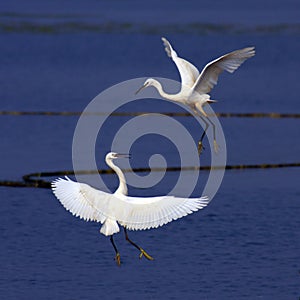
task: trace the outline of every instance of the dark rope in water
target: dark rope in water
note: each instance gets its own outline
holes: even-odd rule
[[[0,181],[0,186],[15,187],[26,187],[49,188],[51,187],[50,182],[36,178],[70,175],[74,175],[74,171],[59,171],[55,172],[45,172],[28,174],[23,176],[23,181],[12,181],[8,180]],[[216,113],[216,117],[229,118],[233,117],[242,118],[300,118],[300,114],[294,113],[276,113],[273,112],[269,113]],[[0,111],[0,115],[21,116],[79,116],[84,114],[81,112],[67,112],[27,111]],[[227,165],[224,169],[229,170],[256,169],[284,168],[289,167],[299,167],[300,163],[283,163],[281,164],[273,164],[233,165]],[[199,167],[170,167],[165,169],[161,168],[141,168],[122,170],[125,172],[150,172],[179,171],[204,170],[211,170],[211,166],[203,166]],[[149,112],[115,112],[110,115],[112,116],[137,116],[149,114]],[[113,174],[112,170],[108,169],[108,170],[82,171],[77,173],[84,174]],[[167,116],[190,117],[192,116],[189,112],[179,112],[175,113],[169,112],[167,113],[161,113]],[[107,113],[100,113],[93,112],[89,113],[85,113],[85,115],[108,115]],[[214,167],[214,169],[220,169],[225,167]]]
[[[231,170],[261,169],[289,168],[292,167],[300,167],[300,162],[296,163],[291,163],[269,164],[254,164],[244,165],[242,164],[238,165],[216,166],[211,169],[211,166],[189,167],[177,167],[157,168],[144,168],[124,169],[123,171],[124,173],[133,172],[139,173],[154,172],[169,172],[190,171],[194,171],[201,170],[206,171],[222,169]],[[0,186],[15,187],[24,187],[47,188],[51,188],[51,182],[38,178],[50,177],[54,177],[70,175],[74,175],[74,171],[68,170],[63,171],[45,172],[27,174],[23,176],[23,181],[0,181]],[[83,170],[75,173],[80,175],[89,174],[114,174],[114,171],[110,169],[101,169],[97,170]]]
[[[105,116],[109,114],[102,112],[92,112],[88,113],[78,112],[71,112],[63,111],[65,112],[35,111],[0,111],[0,115],[21,116],[67,116],[94,115]],[[252,113],[224,113],[216,113],[216,117],[227,118],[300,118],[300,113],[277,113],[273,112],[267,113],[260,112]],[[124,117],[129,116],[135,116],[146,115],[150,112],[115,112],[110,114],[112,116]],[[162,112],[161,114],[168,116],[187,117],[193,116],[187,112]]]

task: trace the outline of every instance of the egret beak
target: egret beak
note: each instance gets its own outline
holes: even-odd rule
[[[117,154],[116,157],[119,158],[131,158],[131,154]]]
[[[147,87],[147,84],[146,83],[138,89],[135,93],[135,96],[137,94],[146,87]]]

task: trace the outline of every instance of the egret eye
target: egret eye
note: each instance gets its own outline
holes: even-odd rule
[[[202,209],[208,205],[209,201],[208,197],[188,198],[183,198],[165,195],[156,197],[127,197],[127,190],[126,179],[121,169],[115,165],[111,158],[128,157],[128,154],[108,153],[106,157],[106,162],[116,173],[119,179],[119,186],[113,194],[107,193],[96,189],[88,185],[73,181],[67,177],[54,180],[51,184],[53,193],[65,208],[74,215],[89,221],[96,221],[101,223],[100,233],[109,237],[115,251],[115,258],[117,265],[121,264],[120,254],[113,240],[113,235],[120,231],[119,225],[124,226],[125,237],[128,242],[140,251],[139,258],[144,257],[149,260],[154,260],[145,250],[132,241],[128,236],[127,230],[144,230],[152,228],[156,228],[179,218],[186,216],[191,213]]]
[[[54,194],[64,207],[74,215],[89,221],[96,221],[102,224],[100,233],[109,237],[115,252],[115,259],[118,265],[121,265],[120,255],[112,236],[120,231],[119,225],[124,227],[125,237],[129,243],[140,251],[140,258],[144,257],[149,260],[154,260],[145,250],[129,239],[127,230],[145,230],[159,227],[204,208],[209,204],[209,198],[205,196],[194,198],[184,198],[166,195],[151,197],[127,197],[128,192],[125,175],[119,167],[114,164],[113,158],[129,157],[123,154],[107,153],[105,160],[108,166],[114,170],[119,180],[119,186],[113,194],[107,193],[82,183],[73,181],[67,177],[54,180],[51,184],[52,190]],[[176,94],[169,94],[164,91],[160,82],[152,78],[146,80],[144,84],[135,94],[147,86],[152,85],[164,99],[179,102],[190,106],[191,110],[205,122],[206,128],[201,137],[198,148],[200,155],[202,147],[202,141],[210,124],[213,128],[214,150],[218,152],[218,146],[216,142],[216,133],[215,125],[202,108],[204,104],[213,102],[208,94],[217,83],[219,75],[224,71],[232,73],[249,58],[255,55],[255,47],[249,47],[228,53],[207,64],[201,72],[192,64],[178,56],[167,39],[162,38],[168,56],[173,60],[177,67],[181,76],[182,90]]]

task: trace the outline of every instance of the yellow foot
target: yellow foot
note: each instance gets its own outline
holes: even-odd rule
[[[214,142],[214,149],[215,153],[218,153],[219,149],[220,149],[218,144],[217,143],[215,139]]]
[[[146,251],[141,248],[140,249],[141,252],[139,256],[140,260],[143,256],[147,259],[150,260],[154,260],[154,258],[149,255]]]
[[[121,264],[120,255],[118,252],[115,257],[116,262],[119,267]]]
[[[198,151],[199,157],[202,152],[204,148],[201,140],[200,142],[199,140],[198,145]]]

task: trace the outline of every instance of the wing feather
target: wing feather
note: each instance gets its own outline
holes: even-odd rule
[[[197,79],[193,87],[193,91],[194,90],[201,94],[209,93],[211,90],[217,83],[219,75],[225,70],[229,72],[229,73],[233,73],[241,64],[249,58],[255,55],[255,51],[254,47],[248,47],[243,49],[237,50],[222,56],[206,65]]]
[[[116,220],[122,225],[133,230],[140,230],[152,228],[156,228],[177,219],[203,208],[209,203],[208,197],[190,198],[182,198],[170,196],[152,197],[139,198],[137,197],[130,197],[123,195],[109,194],[93,188],[87,184],[75,182],[66,177],[66,179],[60,178],[52,182],[52,189],[54,194],[65,208],[74,215],[89,221],[95,221],[103,223],[108,218]]]
[[[181,80],[183,86],[187,86],[191,88],[193,86],[199,75],[199,72],[197,68],[192,64],[186,60],[182,58],[178,57],[177,53],[174,50],[169,42],[166,38],[162,37],[162,40],[166,51],[168,56],[173,60],[177,67],[180,74]]]
[[[65,208],[67,210],[71,212],[74,216],[79,217],[87,221],[95,221],[103,223],[109,215],[108,203],[111,195],[101,191],[95,189],[86,184],[82,183],[78,183],[73,181],[66,177],[66,179],[59,178],[51,183],[53,193]]]
[[[182,198],[170,196],[154,197],[139,198],[124,196],[121,199],[127,204],[130,211],[134,211],[134,213],[127,217],[125,215],[123,219],[117,219],[121,225],[125,226],[129,229],[136,230],[140,230],[158,227],[196,211],[205,207],[209,203],[209,199],[207,197],[195,198]]]

